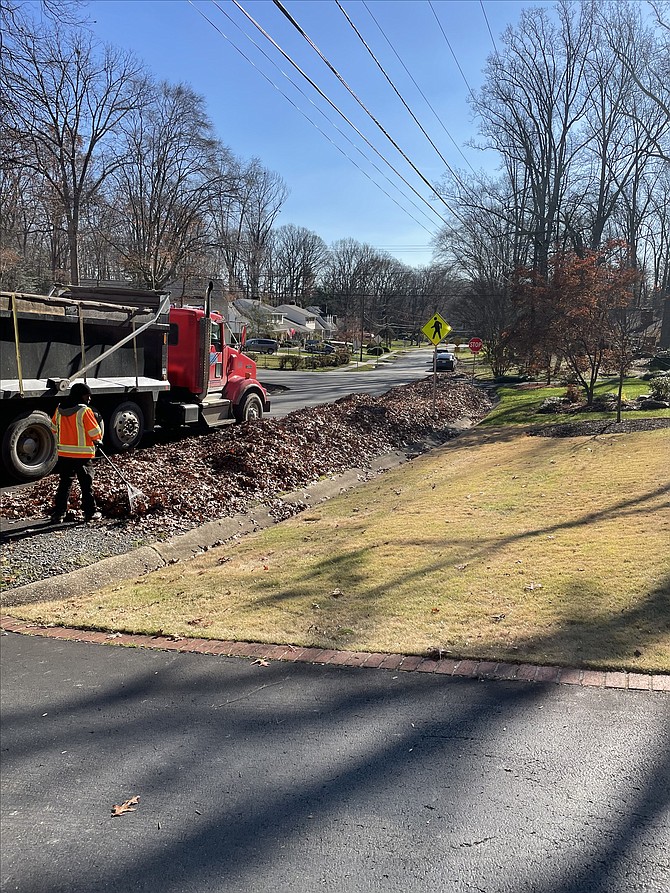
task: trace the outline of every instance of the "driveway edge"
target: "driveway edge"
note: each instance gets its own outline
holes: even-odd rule
[[[227,641],[189,637],[156,636],[83,630],[67,627],[49,627],[3,615],[0,622],[4,634],[29,635],[92,644],[131,647],[232,658],[250,659],[262,666],[267,666],[272,661],[308,663],[322,665],[427,673],[454,679],[487,680],[571,685],[580,687],[670,693],[670,674],[650,674],[508,663],[484,660],[439,658],[435,659],[414,655],[343,651],[299,646]]]

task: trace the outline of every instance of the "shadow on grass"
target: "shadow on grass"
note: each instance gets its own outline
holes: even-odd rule
[[[531,652],[551,655],[548,660],[569,666],[587,666],[590,662],[612,661],[612,668],[620,668],[620,662],[632,661],[630,629],[635,629],[635,649],[670,638],[670,580],[664,579],[642,602],[614,616],[608,614],[584,619],[564,617],[561,629],[540,639],[515,639],[520,661]],[[615,520],[620,521],[649,511],[649,504],[655,503],[654,510],[670,509],[670,501],[657,502],[668,493],[667,487],[660,487],[632,499],[624,499],[611,506],[572,519],[501,537],[495,536],[479,540],[474,548],[471,541],[459,540],[453,537],[439,541],[417,538],[393,543],[400,551],[404,545],[415,547],[425,545],[436,551],[448,549],[448,555],[442,554],[438,560],[399,572],[393,582],[404,587],[412,584],[420,588],[425,577],[434,575],[453,565],[466,554],[469,563],[492,556],[511,545],[600,522]],[[303,598],[312,587],[315,579],[326,580],[321,589],[327,592],[336,589],[360,589],[367,576],[363,569],[375,546],[367,546],[328,556],[308,569],[300,578],[302,585],[269,593],[263,582],[251,585],[259,594],[258,605],[285,604],[296,598]],[[388,580],[364,590],[361,597],[370,604],[371,628],[374,623],[374,603],[388,591]],[[576,600],[592,608],[597,602],[599,593],[584,582],[582,596]],[[483,657],[474,652],[454,656]],[[567,604],[572,604],[572,598],[568,597]]]

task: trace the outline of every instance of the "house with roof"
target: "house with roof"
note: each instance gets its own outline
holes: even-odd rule
[[[321,308],[317,306],[309,306],[306,311],[314,314],[317,324],[321,326],[324,332],[324,338],[328,340],[334,337],[337,333],[337,318],[332,315],[324,314]]]
[[[332,322],[322,316],[319,309],[312,307],[305,309],[295,304],[283,304],[274,309],[283,313],[285,319],[294,326],[296,334],[300,334],[312,340],[328,340],[334,335],[336,330]]]

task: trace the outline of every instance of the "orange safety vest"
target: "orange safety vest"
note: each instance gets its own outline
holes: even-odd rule
[[[70,458],[92,458],[95,454],[95,443],[102,439],[102,433],[94,414],[88,406],[81,405],[62,409],[58,407],[52,419],[51,428],[57,439],[58,455]]]

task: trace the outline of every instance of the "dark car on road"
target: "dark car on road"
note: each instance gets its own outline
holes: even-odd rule
[[[454,354],[445,350],[437,350],[436,355],[436,371],[445,371],[454,372],[458,361]]]
[[[246,339],[243,349],[247,351],[262,353],[272,354],[276,352],[278,348],[278,341],[271,339],[256,338]]]
[[[336,348],[329,344],[319,341],[309,340],[304,343],[304,350],[309,353],[320,353],[327,354],[335,352]]]

